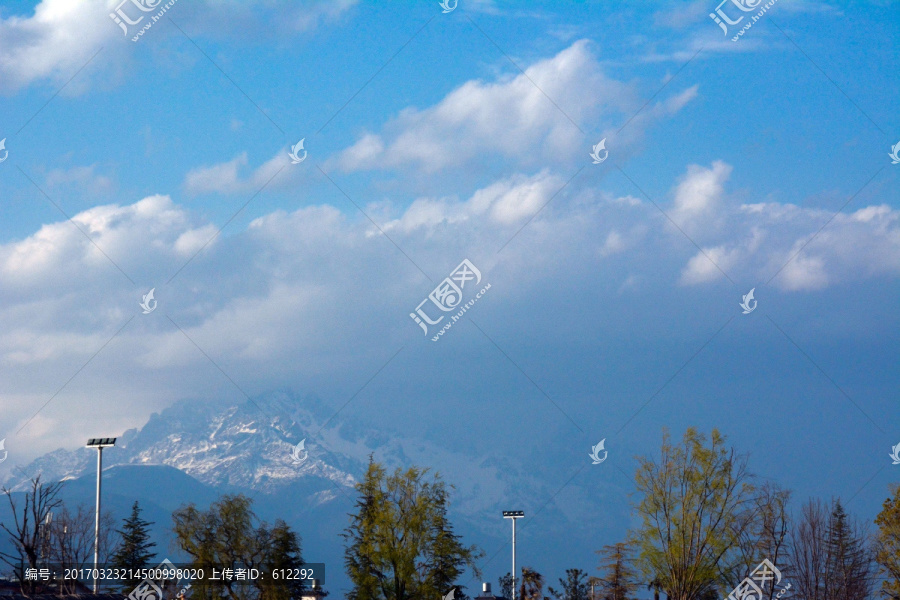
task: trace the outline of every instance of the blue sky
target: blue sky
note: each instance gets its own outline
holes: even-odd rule
[[[108,18],[108,2],[6,2],[0,12],[0,132],[10,156],[0,164],[0,392],[10,465],[93,435],[121,433],[181,397],[233,400],[285,387],[322,397],[396,434],[438,439],[480,455],[534,460],[538,475],[556,490],[578,469],[601,438],[622,471],[633,473],[633,456],[658,449],[662,428],[719,427],[752,458],[753,469],[807,495],[855,497],[850,508],[870,520],[897,474],[887,455],[900,438],[897,293],[900,270],[900,169],[887,155],[900,138],[897,4],[779,1],[735,43],[709,19],[715,3],[512,3],[464,1],[445,15],[437,2],[373,3],[179,2],[135,43]],[[492,288],[435,344],[408,315],[466,257]],[[622,473],[597,466],[578,474],[582,487],[629,486]],[[144,316],[137,303],[153,287],[159,309]],[[303,137],[308,158],[291,165],[287,150]],[[610,158],[595,166],[587,153],[603,138]],[[745,316],[737,304],[752,287],[759,309]]]

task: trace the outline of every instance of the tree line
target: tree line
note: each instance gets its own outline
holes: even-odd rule
[[[737,600],[900,600],[900,487],[893,489],[874,522],[867,525],[849,514],[841,499],[810,499],[793,508],[791,491],[753,475],[746,456],[727,444],[726,438],[715,429],[708,436],[689,428],[678,443],[665,432],[659,455],[639,457],[636,475],[635,526],[622,541],[600,548],[596,576],[577,568],[568,569],[555,588],[533,566],[524,566],[514,581],[510,572],[499,579],[499,593],[510,599],[515,584],[518,600],[629,600],[652,593],[655,600],[713,600],[725,598],[765,560],[782,575],[760,581],[760,593]],[[370,457],[366,472],[355,488],[356,497],[341,537],[344,544],[344,567],[351,584],[347,600],[439,600],[451,594],[458,600],[468,599],[464,577],[480,578],[483,550],[464,543],[448,516],[453,488],[428,469],[416,467],[388,470]],[[189,504],[174,510],[171,527],[175,549],[196,569],[251,567],[264,572],[302,567],[301,536],[280,519],[270,524],[256,517],[250,499],[240,494],[223,496],[205,510]],[[78,588],[26,580],[24,570],[52,563],[68,567],[92,566],[94,510],[66,507],[58,497],[62,482],[43,483],[38,475],[19,500],[5,488],[13,519],[1,524],[13,551],[0,553],[0,559],[11,568],[24,593],[75,593]],[[100,561],[115,567],[135,569],[154,567],[159,562],[138,502],[117,529],[108,513],[101,518]],[[251,579],[249,583],[192,581],[191,597],[206,600],[292,600],[303,591],[302,580]],[[141,581],[125,581],[119,590],[128,594]]]
[[[659,455],[639,457],[635,481],[637,500],[633,507],[638,524],[623,541],[601,547],[597,576],[576,568],[568,569],[555,589],[536,568],[525,566],[514,582],[509,572],[498,580],[500,593],[510,599],[515,584],[519,600],[630,600],[650,592],[658,600],[663,594],[670,600],[716,600],[725,598],[765,560],[781,573],[761,580],[757,594],[740,596],[738,600],[866,600],[877,597],[900,600],[900,487],[893,489],[872,527],[849,514],[840,498],[808,500],[792,510],[790,491],[771,481],[763,481],[749,470],[748,457],[727,444],[726,438],[715,429],[708,437],[691,427],[677,443],[665,431]],[[365,477],[356,487],[359,496],[345,535],[345,567],[353,585],[348,600],[407,600],[444,597],[452,588],[457,599],[468,598],[459,578],[467,567],[479,578],[478,561],[484,554],[474,546],[464,546],[447,519],[448,489],[439,476],[417,468],[386,473],[382,466],[371,461]]]
[[[650,590],[656,600],[663,594],[670,600],[766,599],[829,600],[900,600],[900,486],[894,488],[871,527],[849,515],[841,499],[809,499],[792,511],[791,492],[770,481],[762,482],[749,471],[747,455],[739,454],[716,429],[708,437],[691,428],[677,444],[665,432],[659,457],[640,456],[635,482],[639,498],[633,508],[640,524],[628,533],[626,540],[600,549],[599,575],[593,576],[580,569],[568,569],[558,588],[548,587],[549,596],[543,595],[544,578],[531,567],[522,568],[517,597],[523,600],[632,600],[640,592]],[[760,593],[729,596],[766,559],[779,573],[759,583]],[[505,597],[510,598],[512,579],[509,574],[499,580]]]
[[[7,535],[12,551],[0,552],[0,559],[10,568],[24,595],[47,593],[62,595],[85,593],[84,582],[58,580],[50,582],[26,578],[26,571],[46,568],[52,564],[58,570],[93,567],[94,527],[94,511],[83,506],[70,510],[59,497],[63,482],[44,483],[38,475],[30,481],[30,486],[19,500],[9,489],[2,489],[12,510],[12,521],[0,523],[0,527]],[[186,567],[200,569],[209,575],[214,569],[254,568],[267,573],[297,569],[303,565],[300,536],[280,519],[271,525],[259,519],[253,511],[251,498],[239,494],[222,496],[207,509],[201,510],[193,504],[184,505],[172,513],[172,527],[175,549],[188,558]],[[142,518],[139,502],[134,502],[130,513],[116,530],[109,512],[102,515],[100,526],[99,562],[106,567],[123,569],[132,573],[159,566],[160,562],[150,530],[153,523]],[[290,600],[298,597],[304,587],[302,580],[269,577],[242,581],[223,579],[214,583],[207,579],[191,581],[190,597],[205,600]],[[117,581],[113,590],[128,595],[143,581],[138,577]],[[162,588],[167,599],[175,596],[177,582],[157,580],[153,583]]]

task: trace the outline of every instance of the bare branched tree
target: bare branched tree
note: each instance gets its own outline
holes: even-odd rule
[[[872,554],[868,544],[869,535],[863,526],[849,517],[844,511],[839,501],[829,505],[816,498],[807,502],[802,508],[801,518],[791,535],[791,556],[789,573],[797,597],[807,600],[863,600],[869,597],[872,586]]]
[[[749,521],[747,525],[735,531],[736,547],[740,559],[729,565],[722,565],[721,578],[728,589],[732,589],[754,570],[766,558],[781,570],[787,568],[787,555],[791,522],[788,510],[788,504],[791,493],[774,483],[767,482],[755,491],[753,508],[744,515]],[[773,600],[780,589],[773,579],[765,584],[763,598]]]
[[[95,513],[93,509],[80,504],[74,511],[62,504],[52,515],[52,520],[49,525],[47,538],[49,559],[61,569],[85,567],[93,554]],[[101,515],[99,545],[100,552],[99,556],[101,564],[108,562],[108,558],[114,549],[113,520],[111,513],[105,512]],[[65,586],[61,580],[59,593],[73,593],[78,592],[73,582],[68,582]]]
[[[61,504],[61,500],[57,498],[62,482],[42,483],[40,474],[30,480],[31,489],[24,492],[24,501],[20,506],[10,489],[2,488],[2,493],[6,495],[11,509],[12,523],[0,523],[0,527],[7,533],[13,549],[12,553],[0,552],[0,559],[12,568],[16,577],[20,582],[21,591],[26,594],[34,593],[39,583],[25,580],[24,571],[28,568],[39,568],[45,534],[44,523],[49,512]]]
[[[828,509],[821,500],[811,499],[803,505],[798,523],[791,533],[791,563],[790,576],[798,596],[806,600],[825,600],[825,582],[828,554],[825,542],[828,523]]]

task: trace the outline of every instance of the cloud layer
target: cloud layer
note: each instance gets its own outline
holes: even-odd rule
[[[543,294],[565,293],[568,282],[591,281],[598,270],[613,278],[594,292],[606,305],[627,299],[632,308],[651,306],[676,283],[697,290],[722,279],[721,268],[735,281],[758,285],[782,270],[772,283],[786,293],[815,291],[830,286],[900,275],[900,212],[885,205],[871,205],[838,215],[792,204],[735,202],[729,194],[730,165],[718,160],[707,166],[690,165],[672,185],[671,198],[661,206],[704,251],[700,252],[649,203],[582,186],[546,205],[564,180],[548,170],[502,178],[464,198],[419,198],[403,209],[381,204],[364,207],[381,225],[326,204],[266,214],[225,239],[167,196],[151,196],[131,204],[97,206],[62,222],[48,224],[24,239],[0,245],[0,318],[9,325],[0,338],[0,365],[17,376],[4,382],[0,395],[13,403],[8,422],[22,424],[86,361],[94,364],[22,433],[30,438],[67,422],[91,418],[66,408],[83,405],[70,399],[107,380],[122,398],[120,411],[149,411],[162,401],[147,399],[149,390],[170,389],[177,398],[211,378],[221,380],[220,368],[249,389],[278,383],[316,386],[343,373],[348,361],[369,365],[385,360],[386,348],[420,340],[420,331],[407,314],[463,258],[470,258],[494,284],[496,301],[511,308],[541,289]],[[139,315],[140,296],[154,286],[160,308],[150,315]],[[495,327],[515,326],[509,317],[498,317]],[[592,318],[580,308],[573,307],[573,319]],[[540,320],[528,324],[540,336]],[[527,227],[504,247],[525,223]],[[129,283],[119,268],[137,283]]]

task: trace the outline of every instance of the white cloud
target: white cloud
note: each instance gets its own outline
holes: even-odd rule
[[[714,226],[716,217],[720,214],[725,184],[729,178],[733,168],[721,161],[714,161],[709,168],[691,164],[686,173],[679,181],[674,193],[674,205],[670,215],[675,223],[689,234],[708,231]]]
[[[34,14],[30,17],[12,16],[0,20],[0,47],[3,51],[0,55],[0,92],[9,93],[36,80],[65,81],[81,68],[104,43],[117,35],[117,29],[107,15],[107,1],[94,0],[81,2],[71,2],[67,0],[42,0],[35,8]]]
[[[410,167],[430,173],[494,157],[511,161],[519,168],[529,169],[568,160],[577,154],[586,152],[585,136],[579,128],[595,131],[609,130],[606,136],[613,136],[613,124],[622,125],[640,106],[635,86],[607,78],[591,52],[589,42],[582,39],[549,59],[537,61],[520,74],[493,82],[469,81],[460,86],[435,105],[425,109],[407,108],[384,127],[381,133],[367,132],[331,162],[345,171]],[[620,153],[639,135],[640,127],[648,121],[677,111],[696,94],[695,86],[644,110],[615,142]]]
[[[0,19],[0,93],[10,93],[35,82],[49,81],[58,85],[66,82],[89,62],[92,56],[111,42],[125,39],[122,31],[109,16],[122,0],[40,0],[31,15],[14,15]],[[308,30],[325,21],[337,18],[356,4],[356,0],[316,1],[297,6],[269,2],[265,0],[246,0],[241,2],[206,0],[201,3],[176,5],[178,12],[192,25],[191,29],[211,33],[220,33],[225,27],[232,28],[238,23],[245,29],[263,15],[273,23],[297,31]],[[129,2],[122,9],[134,19],[139,15]],[[86,85],[76,82],[66,89]],[[113,54],[118,59],[122,51]]]
[[[64,221],[45,225],[36,233],[21,241],[0,245],[0,279],[3,288],[2,297],[11,294],[20,295],[29,291],[47,290],[47,286],[97,282],[120,277],[110,259],[135,276],[139,276],[139,264],[152,258],[165,261],[182,260],[197,250],[201,239],[204,243],[214,235],[215,229],[209,225],[193,227],[188,213],[173,203],[168,196],[149,196],[130,206],[108,205],[98,206],[74,215],[71,222]]]
[[[243,153],[226,162],[208,166],[194,168],[187,173],[184,184],[186,191],[192,194],[199,194],[216,192],[227,194],[250,193],[257,191],[270,180],[283,168],[289,164],[289,160],[285,151],[281,151],[251,172],[246,177],[242,177],[240,172],[247,166],[248,160],[247,154]]]
[[[481,218],[500,225],[508,225],[519,223],[535,215],[564,184],[564,180],[545,171],[532,176],[516,175],[497,182],[475,192],[468,200],[463,202],[447,199],[422,198],[415,200],[400,218],[387,222],[383,228],[385,231],[398,230],[408,233],[424,228],[433,228],[438,225],[459,223],[472,219]]]
[[[687,285],[702,284],[722,278],[722,270],[732,278],[744,278],[749,281],[767,281],[778,273],[772,284],[790,291],[815,290],[837,283],[900,273],[900,213],[886,205],[867,206],[848,214],[775,202],[736,205],[728,203],[724,188],[733,168],[722,161],[716,161],[708,168],[691,164],[675,188],[673,205],[668,212],[673,219],[694,242],[712,238],[718,243],[706,244],[692,256],[681,271],[680,283]]]

